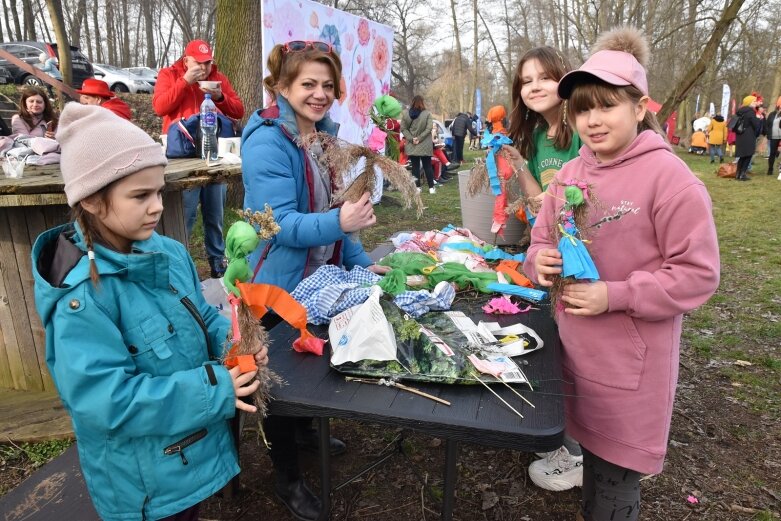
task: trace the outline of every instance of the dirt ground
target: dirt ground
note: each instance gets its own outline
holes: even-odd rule
[[[777,396],[770,410],[755,410],[754,402],[742,398],[735,382],[725,374],[725,362],[695,353],[683,342],[679,385],[672,422],[669,450],[663,474],[642,481],[642,519],[660,521],[695,520],[721,521],[754,520],[781,520],[781,421]],[[580,489],[557,493],[539,489],[528,480],[526,470],[535,455],[463,444],[460,451],[454,520],[562,521],[574,519]],[[439,515],[444,459],[444,441],[404,431],[404,455],[400,454],[334,494],[332,520],[392,519],[401,521],[437,519]],[[252,429],[246,429],[242,441],[242,494],[233,499],[210,498],[202,511],[201,520],[226,520],[293,519],[273,496],[271,462]],[[333,459],[334,484],[339,483],[389,446],[400,431],[385,426],[334,420],[331,433],[347,442],[349,450],[345,455]],[[154,116],[144,109],[148,96],[124,96],[136,110],[138,123],[152,133],[160,130]],[[30,473],[23,463],[0,469],[0,485],[15,485]],[[317,484],[317,457],[302,454],[302,463],[311,483]],[[747,353],[763,353],[777,348],[768,344],[740,346]],[[756,367],[741,367],[741,372],[761,371]]]

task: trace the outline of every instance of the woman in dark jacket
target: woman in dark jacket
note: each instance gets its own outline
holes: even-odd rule
[[[763,130],[763,123],[761,119],[756,116],[755,109],[757,102],[757,98],[753,96],[746,96],[743,100],[742,106],[736,113],[734,117],[743,119],[743,132],[738,134],[736,138],[736,150],[735,154],[738,160],[736,179],[740,181],[747,181],[751,179],[746,174],[753,155],[756,149],[756,143],[757,137],[761,135]]]

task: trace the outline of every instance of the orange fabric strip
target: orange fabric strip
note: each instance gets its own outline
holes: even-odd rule
[[[235,285],[239,289],[243,302],[249,306],[254,316],[259,319],[263,317],[269,308],[273,309],[288,324],[300,331],[300,337],[293,344],[293,348],[299,352],[310,352],[318,355],[322,355],[325,340],[315,337],[306,329],[307,319],[305,308],[281,288],[267,284],[239,283]]]
[[[525,276],[517,271],[521,263],[517,261],[505,259],[500,262],[495,269],[495,271],[500,272],[508,276],[516,285],[534,288],[534,284]]]

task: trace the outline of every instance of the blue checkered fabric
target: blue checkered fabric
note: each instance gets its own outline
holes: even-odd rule
[[[361,304],[367,300],[371,292],[371,286],[378,283],[381,277],[366,269],[358,266],[349,271],[332,265],[324,265],[317,269],[313,274],[301,281],[291,294],[293,298],[304,306],[307,312],[308,323],[320,325],[329,323],[333,317],[351,307]],[[440,282],[432,292],[426,290],[406,291],[395,297],[394,303],[415,319],[432,310],[449,310],[455,296],[455,291],[452,285],[446,282]]]

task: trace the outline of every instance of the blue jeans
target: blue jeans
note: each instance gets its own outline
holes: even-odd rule
[[[714,163],[714,158],[717,154],[721,161],[723,158],[723,154],[722,145],[718,144],[709,144],[710,161]]]
[[[187,235],[190,236],[197,217],[197,209],[200,202],[203,221],[205,247],[209,264],[212,270],[223,273],[225,269],[224,260],[224,253],[225,247],[222,230],[224,213],[224,206],[227,189],[226,184],[222,184],[210,184],[200,187],[183,190],[183,201]]]

